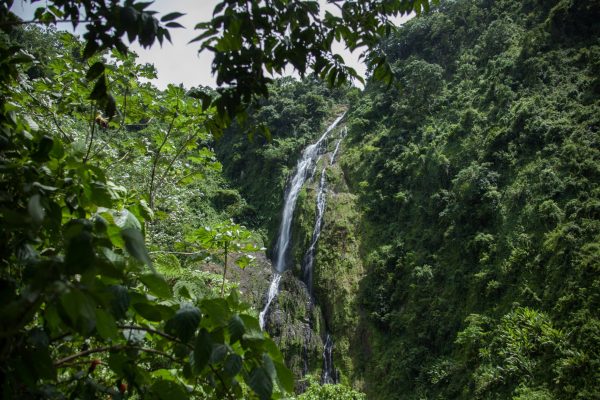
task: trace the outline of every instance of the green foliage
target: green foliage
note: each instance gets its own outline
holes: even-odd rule
[[[316,79],[306,79],[299,81],[292,78],[282,78],[274,81],[269,87],[271,97],[261,103],[260,107],[250,112],[248,123],[252,125],[265,125],[274,138],[252,137],[251,141],[234,134],[239,127],[233,126],[227,134],[217,142],[215,151],[223,164],[224,172],[247,200],[248,206],[238,217],[251,228],[266,228],[269,242],[273,240],[276,234],[280,215],[282,195],[285,189],[286,180],[293,169],[301,152],[324,128],[326,119],[336,118],[335,112],[341,113],[340,103],[345,103],[349,88],[329,89]]]
[[[381,39],[395,29],[389,17],[430,10],[430,4],[438,2],[426,0],[390,1],[383,3],[378,1],[344,2],[338,5],[342,11],[342,16],[337,16],[327,11],[321,17],[319,1],[277,1],[269,3],[258,1],[249,2],[239,1],[222,1],[215,7],[213,20],[197,24],[195,28],[201,33],[191,42],[201,41],[201,50],[211,51],[214,55],[213,70],[217,78],[217,84],[225,87],[217,89],[220,95],[214,102],[219,110],[227,110],[231,115],[243,104],[252,102],[257,95],[266,96],[269,92],[268,84],[272,82],[268,75],[281,74],[287,66],[292,66],[302,77],[310,71],[332,86],[342,84],[353,78],[361,79],[351,67],[346,66],[342,57],[332,51],[332,44],[335,40],[343,42],[349,49],[354,50],[366,46],[363,56],[369,55],[369,63],[374,66],[374,76],[389,83],[392,77],[391,71],[384,55],[376,51]]]
[[[137,79],[153,73],[151,68],[135,64],[135,55],[123,56],[116,52],[91,55],[91,69],[77,56],[80,43],[70,35],[26,29],[0,35],[3,50],[10,48],[19,55],[17,40],[38,56],[35,72],[30,67],[34,57],[13,58],[11,68],[0,70],[2,89],[0,167],[1,260],[0,281],[2,295],[0,340],[3,350],[0,359],[2,397],[51,398],[79,397],[202,398],[244,397],[272,398],[292,389],[289,373],[274,342],[261,333],[258,322],[234,290],[224,299],[215,298],[209,281],[190,283],[181,272],[181,262],[168,251],[150,252],[146,246],[172,245],[178,239],[168,235],[167,199],[182,201],[185,187],[206,188],[220,184],[215,176],[220,170],[209,145],[210,137],[202,123],[209,115],[194,98],[188,97],[182,88],[170,87],[163,93]],[[107,121],[97,114],[103,101],[89,82],[100,73],[122,106],[118,119]],[[230,246],[240,253],[258,248],[242,243],[250,234],[239,226],[230,225],[224,235],[236,240]],[[203,171],[215,179],[207,182],[189,177]],[[188,210],[179,210],[189,220],[187,230],[193,231],[199,224],[190,224]],[[237,261],[244,266],[251,260],[249,255],[240,254]],[[186,269],[189,277],[203,274]]]
[[[169,14],[159,21],[153,16],[155,12],[147,9],[150,3],[138,2],[131,0],[121,4],[109,2],[102,0],[81,0],[74,2],[58,1],[38,7],[35,12],[35,19],[41,23],[48,25],[54,24],[65,18],[72,22],[73,28],[77,27],[81,22],[86,21],[85,47],[78,53],[85,60],[89,59],[95,55],[109,49],[115,49],[122,55],[127,54],[127,47],[122,41],[126,33],[130,42],[138,41],[143,47],[149,47],[157,40],[162,44],[164,39],[171,40],[170,34],[167,28],[176,28],[182,26],[172,20],[179,18],[182,14]],[[108,91],[106,67],[103,60],[89,63],[84,75],[87,81],[94,83],[88,98],[96,101],[99,108],[103,109],[108,117],[113,117],[117,111],[116,98]],[[9,1],[2,11],[3,30],[9,31],[13,25],[20,25],[16,17],[8,12],[13,2]],[[163,26],[160,22],[167,22]]]
[[[364,97],[352,105],[348,118],[349,137],[340,163],[365,215],[360,228],[366,273],[358,299],[370,323],[360,325],[371,337],[368,347],[357,347],[357,359],[367,360],[357,380],[364,379],[370,399],[465,398],[528,398],[579,399],[599,397],[597,366],[600,362],[598,320],[596,250],[600,229],[597,211],[599,150],[597,125],[600,108],[598,89],[598,26],[588,18],[597,18],[600,4],[593,2],[515,2],[499,0],[446,2],[434,13],[411,20],[382,45],[402,87],[386,89],[371,81]]]
[[[228,264],[228,257],[231,252],[239,252],[246,253],[267,250],[249,242],[252,233],[244,227],[236,224],[230,221],[211,227],[204,227],[200,228],[191,234],[188,239],[195,243],[199,244],[201,248],[212,250],[218,250],[222,251],[223,259],[223,279],[221,293],[222,297],[224,294],[225,281]],[[247,254],[243,254],[235,260],[235,264],[242,269],[252,264],[254,260],[254,256]]]
[[[296,398],[300,400],[365,400],[366,398],[365,394],[361,393],[341,384],[326,384],[322,385],[312,377],[308,376],[307,378],[309,385],[305,392]]]

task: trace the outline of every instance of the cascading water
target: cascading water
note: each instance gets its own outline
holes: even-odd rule
[[[345,115],[345,112],[333,122],[316,142],[310,145],[304,150],[300,159],[297,165],[295,174],[292,179],[284,201],[284,205],[278,239],[276,244],[275,271],[270,284],[267,301],[265,307],[259,315],[260,328],[264,330],[265,322],[265,318],[271,303],[278,292],[281,275],[287,267],[286,262],[286,257],[291,239],[291,225],[298,196],[303,185],[314,166],[316,159],[321,153],[322,149],[322,145],[329,134],[337,125]]]
[[[291,182],[289,190],[285,199],[279,236],[276,247],[277,254],[275,260],[275,267],[277,272],[281,273],[286,269],[286,265],[285,261],[291,237],[291,225],[297,199],[303,185],[317,158],[320,153],[322,144],[331,131],[334,129],[345,114],[343,114],[332,123],[318,141],[308,147],[304,150],[296,168],[296,172]]]
[[[341,135],[336,144],[334,151],[331,156],[330,160],[331,164],[334,164],[338,152],[342,141],[345,137],[347,134],[347,129],[345,126],[344,128]]]
[[[268,294],[268,299],[266,304],[263,310],[259,315],[259,322],[261,329],[264,329],[266,312],[268,309],[272,301],[277,294],[281,277],[280,273],[274,273],[273,277],[270,284]]]
[[[315,223],[310,245],[305,255],[303,265],[303,279],[307,287],[312,299],[313,270],[316,248],[321,232],[324,214],[326,206],[326,173],[327,165],[325,164],[322,169],[317,196],[316,215]],[[331,165],[333,165],[341,143],[347,132],[345,128],[336,144],[334,151],[331,156],[330,161]]]
[[[305,283],[309,289],[312,298],[312,279],[313,269],[316,247],[321,231],[326,202],[326,176],[325,174],[327,166],[325,165],[322,171],[318,195],[317,196],[317,214],[311,244],[305,256],[305,262],[303,266]],[[334,365],[333,356],[333,339],[329,332],[327,332],[324,344],[323,359],[323,369],[321,379],[321,384],[337,383],[337,376]],[[348,132],[345,128],[336,144],[334,151],[331,156],[330,161],[331,165],[335,164],[336,157],[342,141]]]
[[[316,250],[316,246],[321,232],[323,217],[326,205],[326,174],[325,176],[326,169],[325,165],[322,170],[317,197],[317,206],[315,226],[314,227],[310,245],[305,255],[303,265],[303,279],[307,287],[312,301],[312,289],[313,279],[312,279],[314,260]]]
[[[323,370],[321,380],[321,384],[332,384],[337,383],[337,375],[334,367],[333,358],[333,341],[330,334],[327,334],[324,346],[323,357]]]

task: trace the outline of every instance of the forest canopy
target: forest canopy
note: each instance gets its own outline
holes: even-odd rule
[[[379,2],[336,2],[344,10],[343,18],[327,14],[321,21],[318,2],[292,1],[228,1],[219,3],[211,20],[197,25],[201,47],[215,54],[214,70],[221,85],[215,92],[201,89],[189,91],[173,86],[162,92],[141,81],[156,74],[151,66],[137,65],[125,42],[138,41],[144,48],[170,39],[169,30],[180,28],[178,10],[157,19],[149,3],[128,0],[122,3],[99,0],[41,2],[32,21],[23,21],[11,12],[12,0],[0,4],[0,91],[0,148],[1,284],[0,379],[4,398],[127,397],[133,394],[146,398],[239,397],[277,398],[293,389],[293,379],[273,341],[263,334],[256,318],[233,290],[224,294],[229,251],[238,252],[235,262],[241,269],[252,263],[252,253],[260,248],[245,227],[233,224],[214,202],[190,205],[184,191],[222,195],[220,169],[210,143],[236,116],[241,123],[247,116],[245,109],[260,97],[268,95],[269,71],[279,72],[290,63],[303,74],[311,69],[335,85],[355,74],[331,55],[332,39],[344,39],[350,47],[375,44],[389,29],[388,16],[429,7],[428,1],[396,1],[382,8]],[[186,270],[173,254],[192,254],[224,264],[222,277]],[[66,33],[37,30],[36,25],[52,26],[61,21],[86,26],[82,42]],[[206,282],[220,278],[221,295],[211,292]],[[201,226],[210,220],[212,229]]]
[[[157,74],[153,66],[139,63],[127,43],[149,47],[169,40],[185,9],[158,16],[149,2],[91,0],[30,2],[39,6],[32,21],[23,21],[11,11],[12,0],[0,3],[0,390],[3,398],[142,398],[155,399],[234,398],[298,398],[399,399],[587,399],[600,397],[600,274],[600,169],[600,3],[596,0],[452,0],[328,1],[338,12],[322,12],[318,1],[282,0],[222,0],[207,21],[198,21],[191,49],[212,52],[218,88],[170,86],[160,91],[147,81]],[[344,127],[321,150],[339,155],[321,158],[299,194],[288,270],[265,333],[257,318],[271,274],[270,256],[282,209],[282,196],[299,155],[341,114]],[[297,276],[314,229],[318,180],[328,195],[314,263],[314,293]],[[370,75],[363,91],[350,86],[357,74],[331,51],[335,40],[363,53]],[[323,338],[333,337],[334,386],[316,378],[325,367]],[[86,28],[82,39],[54,28],[64,22]],[[398,29],[390,18],[414,12],[419,15]],[[291,66],[303,79],[272,77]]]

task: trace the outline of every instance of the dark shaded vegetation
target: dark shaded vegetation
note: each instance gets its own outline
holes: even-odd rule
[[[371,398],[451,398],[588,399],[600,397],[600,274],[600,222],[598,213],[600,172],[600,4],[596,1],[515,2],[511,1],[449,1],[429,15],[411,20],[383,46],[402,88],[387,90],[375,83],[368,86],[365,97],[354,105],[349,121],[350,149],[343,155],[342,164],[363,204],[367,236],[362,239],[367,271],[362,284],[361,301],[372,326],[372,353],[363,368]]]
[[[380,1],[348,2],[344,19],[328,15],[321,26],[313,24],[316,3],[302,2],[288,13],[285,1],[268,10],[246,1],[224,2],[212,23],[200,28],[205,45],[214,44],[220,81],[236,85],[218,91],[173,87],[160,91],[143,81],[156,73],[150,65],[138,65],[121,40],[126,36],[146,46],[169,37],[165,27],[177,27],[178,12],[156,20],[142,3],[128,2],[100,8],[101,1],[51,2],[35,17],[41,21],[79,17],[81,3],[89,4],[93,19],[84,43],[67,34],[21,26],[8,11],[10,2],[0,4],[0,389],[3,398],[281,398],[294,387],[293,378],[274,342],[258,328],[257,312],[241,301],[234,286],[225,280],[227,266],[247,267],[261,243],[271,243],[276,235],[285,185],[301,152],[334,118],[349,107],[346,122],[349,131],[336,166],[326,171],[332,192],[315,265],[315,291],[324,311],[323,322],[335,337],[343,381],[365,390],[372,399],[600,399],[600,2],[596,0],[454,0],[412,20],[380,44],[390,14],[430,8],[428,1],[393,1],[387,10]],[[341,84],[354,74],[328,53],[336,34],[354,48],[364,39],[372,77],[363,93],[346,85],[333,90],[315,78],[270,80],[263,68],[279,71],[290,63],[302,72],[315,65],[322,79]],[[270,35],[233,22],[238,14],[267,28],[275,20],[275,32],[296,19],[290,48],[266,56],[255,47]],[[294,256],[300,259],[313,226],[314,188],[308,188],[300,195]],[[361,394],[342,386],[320,386],[311,376],[305,398],[362,398]],[[304,298],[281,297],[298,312]],[[256,57],[256,64],[235,65],[246,56]],[[289,341],[299,349],[306,344],[300,336]],[[309,24],[309,36],[300,35]]]

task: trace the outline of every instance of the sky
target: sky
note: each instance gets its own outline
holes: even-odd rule
[[[164,89],[169,83],[176,84],[182,84],[188,88],[200,85],[215,87],[216,83],[211,71],[212,55],[208,52],[198,53],[199,43],[187,44],[199,33],[192,28],[198,23],[211,19],[213,7],[222,0],[157,0],[148,8],[158,12],[158,16],[177,11],[187,14],[177,20],[185,29],[170,29],[172,43],[164,42],[162,47],[157,43],[148,49],[144,49],[135,43],[129,47],[139,55],[138,62],[143,63],[151,63],[157,68],[158,78],[152,82],[158,87]],[[352,54],[337,42],[334,46],[334,51],[341,55],[348,65],[356,69],[358,73],[364,77],[366,69],[364,64],[358,60],[359,53]],[[24,19],[31,19],[35,8],[43,5],[45,1],[40,1],[33,6],[22,0],[16,0],[12,8],[13,12]],[[393,20],[399,25],[413,16],[406,16]],[[70,24],[59,24],[58,28],[72,31]],[[326,0],[319,0],[322,10],[325,6]],[[82,33],[81,28],[75,33]]]

